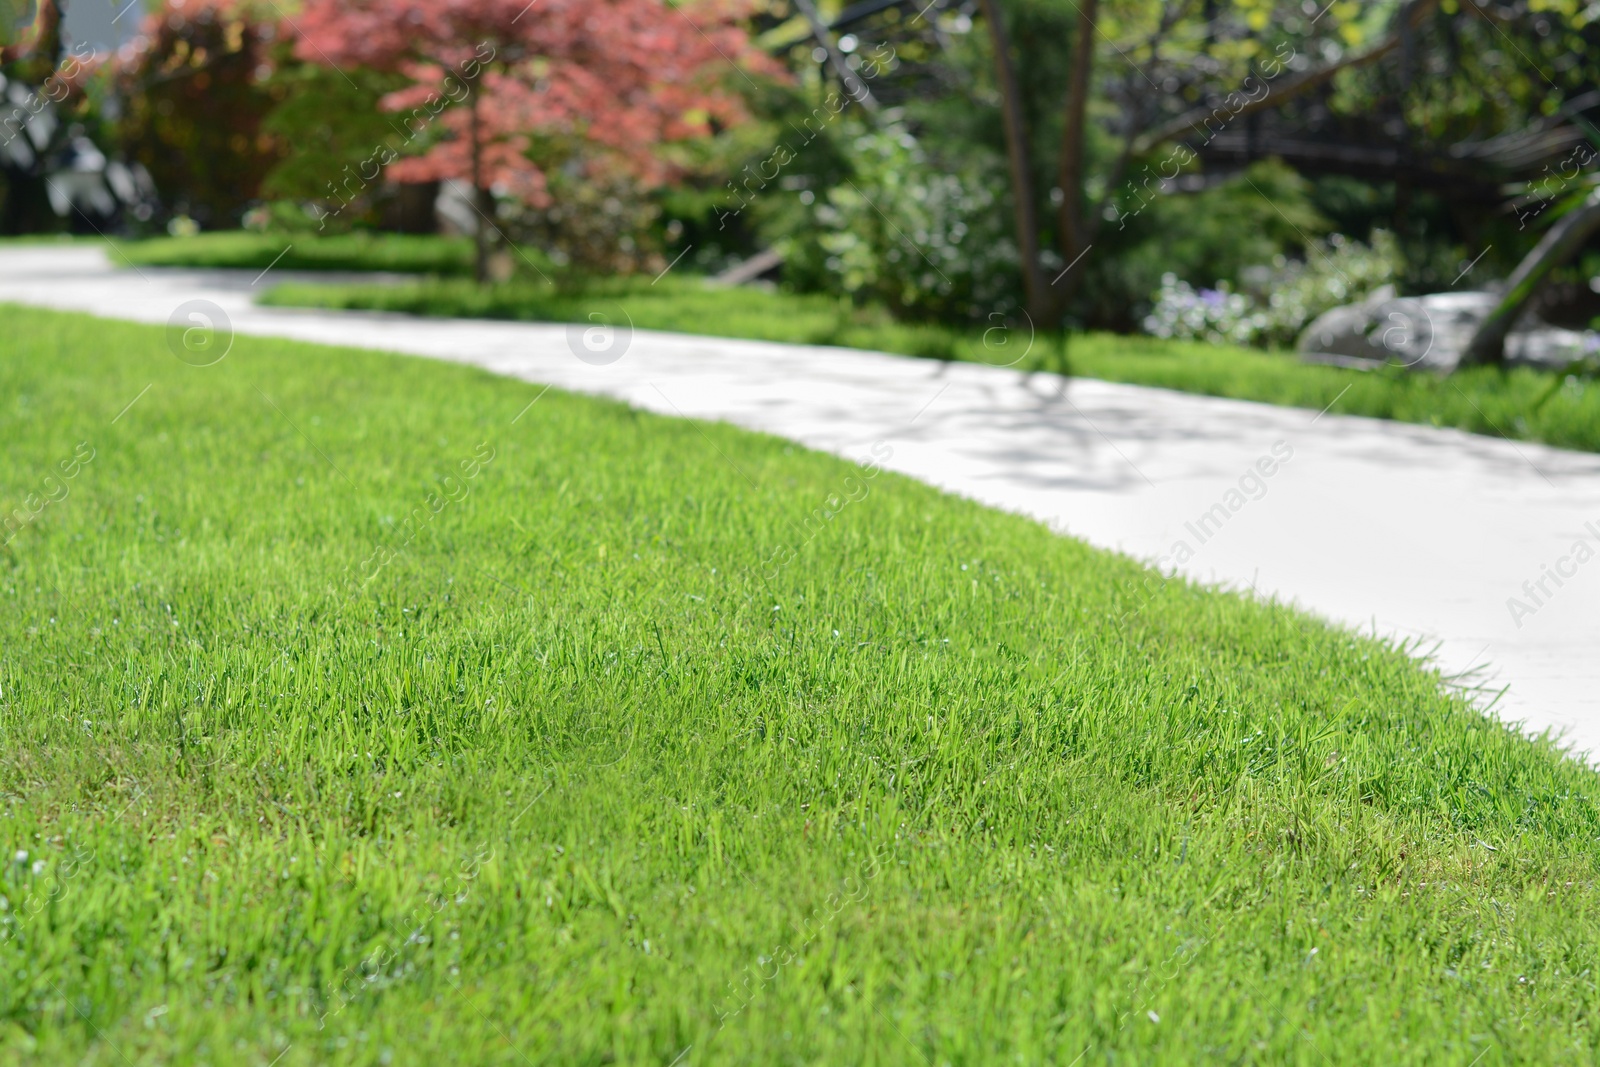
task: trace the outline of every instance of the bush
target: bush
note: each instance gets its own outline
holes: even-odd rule
[[[1214,289],[1196,289],[1170,271],[1153,297],[1155,307],[1143,322],[1146,332],[1159,337],[1263,346],[1290,346],[1309,322],[1329,309],[1366,298],[1383,286],[1390,285],[1405,271],[1396,240],[1389,232],[1374,231],[1370,246],[1337,234],[1309,246],[1306,260],[1290,260],[1278,254],[1269,265],[1252,266],[1241,271],[1241,286],[1237,292],[1227,281],[1220,281]]]
[[[264,81],[278,28],[270,3],[258,6],[250,0],[204,0],[186,4],[169,0],[153,6],[139,39],[117,59],[118,90],[125,108],[120,121],[120,137],[129,156],[146,167],[168,206],[212,229],[236,226],[247,207],[258,198],[263,175],[281,158],[283,145],[261,126],[277,99]]]
[[[1141,182],[1130,180],[1095,242],[1095,252],[1085,259],[1084,312],[1087,323],[1099,327],[1134,331],[1150,307],[1150,297],[1168,273],[1196,288],[1213,287],[1224,278],[1235,288],[1247,267],[1305,255],[1307,242],[1332,228],[1311,203],[1309,183],[1280,161],[1268,160],[1255,163],[1243,172],[1192,192],[1146,190]]]
[[[557,266],[575,275],[656,274],[669,264],[659,251],[660,236],[656,226],[661,208],[637,180],[618,168],[604,166],[600,159],[584,160],[573,154],[559,166],[546,166],[550,204],[535,206],[507,198],[500,201],[499,213],[504,231],[517,243],[541,248]],[[521,258],[512,261],[519,271],[525,266]]]
[[[1170,272],[1163,275],[1161,288],[1154,294],[1155,307],[1144,323],[1147,332],[1157,337],[1239,344],[1255,343],[1266,327],[1266,315],[1261,312],[1252,298],[1233,291],[1226,280],[1219,282],[1216,289],[1196,289]]]
[[[1018,255],[1005,229],[1009,215],[991,190],[1004,187],[1004,175],[962,174],[931,160],[918,141],[900,124],[858,134],[849,141],[853,176],[814,197],[809,191],[799,194],[807,209],[803,223],[777,244],[786,257],[786,279],[804,288],[850,296],[859,302],[883,304],[909,319],[982,319],[988,312],[1007,305],[1018,284]]]

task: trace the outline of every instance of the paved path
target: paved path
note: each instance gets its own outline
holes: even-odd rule
[[[851,458],[863,458],[875,443],[893,449],[888,467],[980,501],[1029,515],[1099,545],[1165,564],[1203,581],[1255,588],[1356,628],[1436,644],[1440,669],[1506,691],[1496,708],[1502,717],[1560,731],[1581,751],[1600,753],[1600,557],[1580,564],[1570,553],[1579,538],[1600,554],[1600,457],[1402,424],[1180,394],[1162,390],[842,350],[637,331],[622,358],[604,367],[575,359],[566,327],[256,308],[251,295],[288,275],[276,271],[258,284],[250,272],[113,269],[99,248],[49,246],[0,249],[0,300],[91,311],[108,317],[164,324],[184,301],[206,298],[225,310],[236,331],[374,348],[474,364],[502,374],[610,396],[656,412],[730,421]],[[1536,604],[1522,589],[1548,565],[1575,573]],[[1535,611],[1515,620],[1506,601],[1515,595]]]

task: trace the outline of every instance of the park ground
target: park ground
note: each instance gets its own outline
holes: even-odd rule
[[[243,336],[214,368],[175,362],[161,329],[13,308],[1,363],[2,481],[52,499],[0,554],[0,722],[4,746],[4,1057],[15,1062],[403,1063],[1030,1062],[1592,1062],[1595,1044],[1597,782],[1587,767],[1488,718],[1394,644],[1355,636],[1276,603],[1148,576],[1138,564],[903,478],[720,424],[683,421],[429,361]],[[807,516],[829,498],[851,501],[820,533]]]

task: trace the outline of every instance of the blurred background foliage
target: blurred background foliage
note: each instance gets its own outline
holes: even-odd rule
[[[146,22],[143,31],[111,67],[115,94],[123,102],[114,128],[115,142],[108,147],[145,166],[175,213],[185,215],[212,229],[237,225],[242,207],[260,197],[263,178],[285,156],[287,142],[263,128],[263,120],[286,99],[289,87],[272,79],[271,53],[280,33],[276,21],[265,17],[268,6],[174,4]]]
[[[783,76],[728,69],[753,118],[668,147],[677,177],[663,188],[596,172],[583,136],[533,136],[527,154],[550,177],[550,203],[534,206],[501,196],[499,227],[574,277],[679,270],[714,274],[745,266],[738,280],[844,297],[912,321],[976,322],[1026,306],[1065,326],[1223,334],[1281,345],[1306,313],[1387,283],[1406,294],[1479,287],[1505,274],[1538,239],[1556,204],[1600,154],[1600,30],[1579,0],[1097,0],[756,0],[744,10],[749,37],[782,66]],[[102,48],[59,92],[49,93],[71,39],[59,15],[101,0],[45,0],[31,35],[0,52],[6,106],[19,115],[46,98],[54,125],[28,166],[0,151],[0,217],[7,231],[187,232],[192,229],[451,230],[447,188],[403,188],[374,174],[373,156],[414,149],[380,103],[397,76],[296,59],[294,4],[232,0],[147,0],[136,35]],[[116,200],[112,211],[47,211],[41,190],[52,169],[73,166],[68,134],[90,140],[107,161],[148,175],[153,191]],[[1599,247],[1557,274],[1557,287],[1582,302]],[[1250,308],[1225,328],[1206,318],[1218,294],[1236,296]],[[1008,140],[1007,99],[1015,105],[1021,146]],[[1036,244],[1034,284],[1024,243]]]

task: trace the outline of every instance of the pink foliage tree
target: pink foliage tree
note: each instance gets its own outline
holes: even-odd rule
[[[740,0],[710,0],[673,7],[661,0],[310,0],[295,24],[300,58],[337,67],[351,65],[403,73],[412,84],[384,98],[383,107],[402,115],[407,140],[427,148],[393,162],[389,174],[402,181],[454,180],[470,183],[478,213],[477,274],[484,280],[495,191],[541,208],[550,202],[545,174],[531,154],[537,137],[577,137],[592,149],[593,165],[621,167],[646,186],[670,180],[674,172],[660,149],[668,143],[706,136],[747,116],[731,81],[778,68],[754,47],[739,23],[747,5]]]

